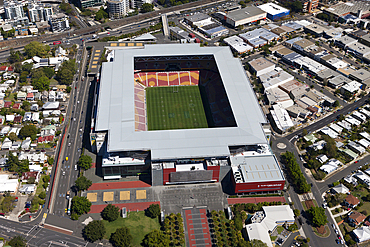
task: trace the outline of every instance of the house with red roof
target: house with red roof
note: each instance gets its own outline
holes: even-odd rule
[[[54,136],[52,135],[50,136],[46,136],[40,137],[42,136],[38,137],[37,142],[40,143],[48,143],[53,141],[54,140]]]
[[[20,103],[15,103],[12,108],[15,109],[19,109],[20,107]]]
[[[363,222],[366,218],[366,216],[361,213],[357,212],[358,211],[355,211],[351,212],[348,218],[348,220],[350,224],[350,225],[355,226],[356,226]]]
[[[32,93],[27,93],[26,100],[29,101],[34,101],[34,94]]]
[[[40,178],[41,173],[39,171],[36,171],[32,172],[26,172],[22,173],[22,177],[21,178],[22,182],[27,182],[31,177],[35,178],[35,182],[38,183]]]
[[[8,67],[6,66],[0,66],[0,72],[6,72]]]
[[[8,72],[12,73],[14,70],[15,69],[11,66],[9,66],[7,70],[7,72]]]
[[[11,108],[12,104],[12,102],[5,102],[4,104],[4,108]]]
[[[356,197],[351,194],[350,194],[345,198],[344,203],[348,208],[353,208],[357,206],[360,202],[360,200]]]
[[[17,117],[16,115],[13,122],[15,123],[19,123],[18,124],[22,123],[23,117],[22,115],[18,115]]]

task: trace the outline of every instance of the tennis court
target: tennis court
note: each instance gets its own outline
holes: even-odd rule
[[[200,93],[198,86],[172,86],[168,87],[154,87],[146,88],[147,114],[148,130],[158,130],[181,129],[204,128],[208,127],[207,121]]]

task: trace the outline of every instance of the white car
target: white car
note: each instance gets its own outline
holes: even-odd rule
[[[62,175],[64,176],[65,175],[65,171],[63,171]]]
[[[77,171],[77,165],[74,166],[75,171]]]

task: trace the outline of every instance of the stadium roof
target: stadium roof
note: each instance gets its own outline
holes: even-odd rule
[[[96,131],[108,131],[107,152],[113,152],[147,150],[151,150],[151,156],[153,160],[179,159],[183,158],[229,156],[229,146],[238,145],[250,145],[267,143],[261,123],[267,122],[258,103],[250,83],[239,60],[233,56],[228,47],[201,47],[197,44],[172,44],[170,45],[147,45],[142,49],[116,50],[114,61],[103,63],[101,75],[96,123]],[[185,56],[188,55],[213,55],[218,67],[225,89],[237,123],[237,127],[165,130],[153,131],[135,131],[134,92],[134,57],[171,56]]]

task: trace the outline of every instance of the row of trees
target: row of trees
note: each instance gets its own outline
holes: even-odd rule
[[[299,164],[298,164],[294,155],[292,152],[285,152],[282,156],[282,162],[285,164],[291,179],[291,181],[295,186],[297,190],[298,193],[306,193],[310,191],[311,187],[307,182],[300,168]]]
[[[184,232],[183,219],[180,213],[176,214],[176,215],[172,213],[170,215],[165,218],[163,225],[163,232],[168,236],[169,236],[171,246],[183,246],[185,243],[185,236]],[[151,204],[154,205],[158,205],[156,204]]]

